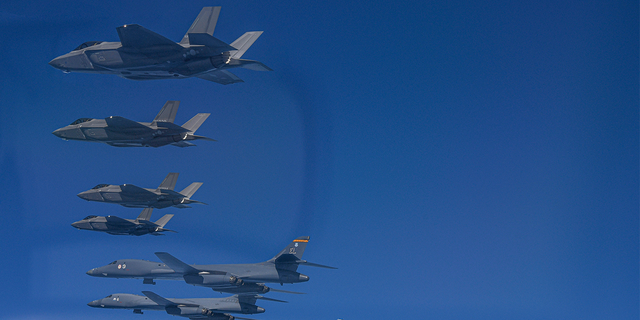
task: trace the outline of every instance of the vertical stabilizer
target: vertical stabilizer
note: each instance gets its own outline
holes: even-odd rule
[[[180,173],[169,173],[163,181],[158,188],[159,189],[173,190],[175,187],[179,174]]]
[[[304,236],[298,238],[294,240],[285,248],[277,255],[274,258],[270,259],[277,263],[280,262],[285,262],[292,261],[301,260],[303,254],[307,244],[309,240],[309,236]]]
[[[185,123],[182,127],[186,129],[191,133],[195,133],[196,130],[202,125],[205,120],[209,117],[210,113],[199,113]]]
[[[260,36],[264,31],[255,31],[253,32],[247,32],[232,43],[231,42],[231,46],[237,49],[237,51],[230,51],[230,57],[234,59],[240,59],[242,56]]]
[[[155,116],[154,122],[168,122],[173,123],[179,106],[180,101],[167,101],[161,110],[156,117]]]
[[[166,225],[166,223],[175,215],[171,214],[166,214],[157,221],[156,220],[155,224],[162,228]]]
[[[188,199],[198,190],[203,183],[199,182],[195,182],[193,183],[180,192],[183,195]]]
[[[151,215],[153,210],[153,208],[145,208],[140,214],[137,218],[137,220],[150,220]]]
[[[180,42],[181,45],[186,45],[190,44],[188,35],[191,33],[205,33],[211,36],[213,35],[217,22],[221,8],[222,7],[204,7],[194,21],[189,29]]]

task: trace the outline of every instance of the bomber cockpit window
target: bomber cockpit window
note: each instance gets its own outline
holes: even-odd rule
[[[101,41],[90,41],[83,43],[73,50],[80,50],[89,47],[97,45],[103,42]]]
[[[116,264],[118,262],[116,261],[112,261],[114,262],[110,263],[110,265]]]
[[[108,296],[104,298],[111,298],[113,296],[111,295]]]
[[[71,123],[71,125],[75,125],[86,122],[93,120],[92,118],[82,118],[78,119]]]
[[[96,186],[91,189],[98,189],[109,186],[109,184],[100,184]]]
[[[94,215],[90,215],[86,217],[85,216],[84,220],[93,219],[91,218],[96,218],[98,217]]]

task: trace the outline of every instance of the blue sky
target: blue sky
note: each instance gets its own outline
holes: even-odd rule
[[[221,297],[217,292],[168,280],[151,287],[136,280],[96,279],[83,272],[121,258],[157,259],[152,252],[168,251],[189,263],[247,263],[268,260],[297,236],[312,236],[304,258],[312,262],[336,266],[338,270],[302,267],[298,270],[312,278],[308,283],[283,286],[285,290],[304,291],[307,295],[268,294],[291,303],[261,302],[267,311],[256,319],[419,318],[452,319],[638,319],[639,224],[638,3],[623,1],[548,1],[525,3],[503,1],[363,2],[141,1],[134,2],[5,1],[0,5],[3,63],[0,116],[0,200],[2,299],[6,319],[171,319],[170,315],[151,311],[142,316],[126,311],[92,309],[86,303],[115,292],[136,293],[147,289],[168,297]],[[88,40],[118,41],[115,27],[134,22],[178,42],[203,6],[223,6],[214,36],[229,43],[247,31],[265,31],[244,57],[266,63],[274,72],[234,71],[245,83],[224,86],[197,79],[137,82],[106,75],[64,74],[46,63]],[[75,230],[70,224],[90,214],[134,218],[141,210],[80,200],[75,194],[102,183],[156,187],[168,172],[180,172],[179,191],[195,180],[205,183],[193,198],[209,204],[188,209],[155,210],[153,220],[168,212],[176,215],[167,226],[180,232],[162,237],[121,237]],[[80,117],[103,118],[114,114],[138,121],[150,121],[168,99],[182,101],[176,120],[180,125],[199,112],[212,113],[198,132],[219,142],[198,141],[194,148],[125,149],[59,139],[50,133]]]

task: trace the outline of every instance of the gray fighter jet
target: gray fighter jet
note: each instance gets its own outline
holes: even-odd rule
[[[209,287],[216,291],[232,293],[265,293],[271,291],[291,293],[297,293],[288,291],[272,289],[263,284],[268,283],[296,283],[309,281],[309,277],[297,272],[298,265],[304,265],[334,269],[336,268],[308,262],[301,259],[310,237],[299,237],[292,242],[278,254],[268,261],[252,264],[200,265],[189,265],[179,260],[166,252],[157,252],[156,255],[163,263],[142,260],[130,259],[117,260],[105,266],[89,270],[87,274],[95,277],[118,278],[130,278],[143,279],[144,284],[155,284],[154,279],[183,280],[190,285]]]
[[[194,182],[179,193],[173,190],[176,184],[179,173],[169,173],[157,189],[148,189],[142,188],[129,184],[118,185],[100,184],[89,190],[79,193],[78,197],[88,201],[93,201],[113,203],[119,204],[126,207],[143,208],[156,208],[160,209],[172,206],[179,208],[191,208],[186,204],[195,203],[205,204],[199,201],[190,199],[202,184],[201,182]]]
[[[170,144],[175,146],[182,147],[194,146],[190,141],[202,139],[211,141],[215,140],[202,136],[195,135],[195,131],[200,127],[210,114],[200,112],[182,126],[173,124],[180,101],[167,101],[153,121],[149,123],[137,122],[118,116],[113,116],[103,119],[81,118],[65,127],[55,130],[53,134],[65,140],[75,140],[105,143],[117,147],[158,147]]]
[[[222,298],[171,299],[162,297],[155,293],[150,291],[142,291],[145,296],[131,294],[119,293],[110,295],[102,299],[91,301],[88,305],[92,307],[116,309],[133,309],[133,313],[142,314],[144,310],[163,310],[172,315],[186,317],[190,319],[213,319],[218,320],[249,319],[251,318],[235,317],[227,313],[253,314],[266,312],[264,308],[255,305],[257,299],[281,302],[285,301],[265,297],[255,294],[243,294]]]
[[[243,55],[262,33],[263,31],[247,32],[229,45],[212,36],[220,13],[220,7],[204,7],[181,41],[176,43],[137,24],[124,25],[116,28],[120,42],[89,41],[82,44],[69,53],[58,57],[49,62],[50,65],[67,73],[72,72],[114,74],[124,78],[135,80],[176,79],[195,77],[223,84],[230,84],[244,81],[226,69],[241,67],[257,71],[271,71],[271,69],[260,62],[251,60],[241,59]]]
[[[139,236],[147,234],[157,235],[155,236],[163,235],[164,231],[175,232],[175,231],[163,228],[166,224],[173,216],[173,214],[167,214],[154,223],[149,220],[152,213],[153,208],[145,208],[139,216],[135,220],[125,219],[110,215],[105,217],[92,215],[88,216],[82,220],[72,223],[72,226],[81,230],[88,230],[105,232],[114,235],[132,235]]]

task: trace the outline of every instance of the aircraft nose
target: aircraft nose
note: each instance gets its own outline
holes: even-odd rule
[[[86,137],[82,131],[78,128],[73,128],[66,127],[55,130],[51,133],[55,135],[57,135],[56,136],[65,140],[71,139],[80,140],[84,140],[87,138]]]
[[[261,307],[257,307],[257,313],[264,313],[265,311],[265,309]]]
[[[90,201],[104,201],[104,200],[100,194],[100,193],[92,191],[94,190],[89,190],[89,191],[82,192],[77,195],[79,197],[85,200]]]
[[[100,300],[95,300],[93,301],[88,303],[87,305],[91,307],[99,307],[100,305]]]

